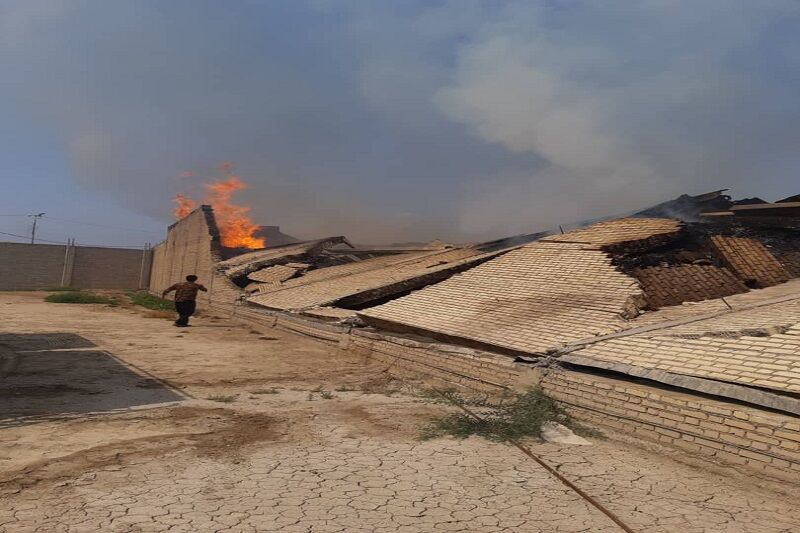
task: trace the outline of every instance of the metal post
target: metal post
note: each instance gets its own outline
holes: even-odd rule
[[[37,220],[47,214],[43,212],[41,213],[29,215],[28,216],[33,218],[33,224],[31,238],[31,244],[35,244],[35,235],[37,223]]]
[[[67,267],[70,249],[70,244],[69,238],[65,247],[65,254],[63,263],[62,274],[60,284],[61,288],[62,287],[66,286],[65,279],[66,279]]]
[[[140,264],[140,270],[137,288],[141,289],[143,284],[144,268],[145,261],[147,250],[147,244],[145,244],[142,250],[142,254]]]
[[[139,289],[149,289],[151,271],[152,267],[152,246],[149,242],[144,245],[140,267],[139,284]]]
[[[62,287],[71,285],[74,264],[75,252],[75,239],[68,239],[65,252],[64,264],[62,272],[61,285]]]

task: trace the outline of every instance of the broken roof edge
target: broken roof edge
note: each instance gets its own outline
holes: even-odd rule
[[[315,301],[313,305],[291,308],[274,307],[252,300],[248,299],[249,303],[273,310],[294,313],[300,313],[315,307],[333,306],[340,307],[360,307],[370,302],[393,296],[399,293],[418,290],[445,280],[453,275],[467,270],[503,254],[512,249],[478,254],[443,265],[438,265],[440,268],[387,283],[378,287],[369,287],[341,296],[332,297],[326,300]],[[396,262],[388,266],[393,267],[404,261],[411,262],[453,250],[438,250],[433,253]],[[268,293],[273,294],[298,288],[298,285],[289,287],[280,287]],[[322,283],[327,283],[336,277],[310,281],[307,286]],[[344,274],[340,278],[357,274]],[[387,266],[383,266],[371,270],[379,270]]]
[[[363,314],[359,311],[355,311],[358,318],[375,330],[376,334],[389,333],[397,335],[408,335],[425,342],[433,344],[443,343],[454,348],[477,350],[497,355],[518,358],[534,358],[539,359],[547,357],[546,352],[537,353],[514,349],[491,343],[429,330],[399,322]]]
[[[600,221],[590,225],[560,233],[556,233],[540,238],[539,242],[567,244],[582,244],[596,247],[608,252],[620,251],[620,249],[636,245],[639,250],[658,247],[671,241],[678,239],[686,229],[686,223],[678,218],[655,217],[634,217],[631,216]],[[654,227],[659,225],[663,227]]]
[[[734,205],[729,210],[733,212],[744,211],[771,210],[772,209],[787,209],[800,208],[800,201],[787,202],[786,200],[781,202],[758,204],[750,204]]]
[[[547,230],[540,232],[524,234],[519,234],[474,244],[464,247],[471,247],[486,252],[490,252],[500,250],[508,250],[538,241],[551,234]]]
[[[352,246],[345,236],[336,236],[316,240],[290,244],[281,247],[260,249],[235,256],[227,260],[218,262],[216,266],[218,271],[222,272],[229,277],[236,277],[248,274],[259,269],[295,259],[305,255],[317,253],[326,247],[341,244]],[[286,251],[297,248],[297,252],[281,254],[282,251]],[[248,256],[252,257],[248,261]]]
[[[356,304],[347,303],[343,305],[361,305],[366,302],[370,301],[366,295],[373,292],[386,292],[385,296],[380,296],[376,299],[392,294],[391,287],[400,284],[407,284],[411,280],[444,271],[456,273],[463,270],[454,271],[464,265],[468,265],[465,270],[510,251],[530,244],[544,234],[538,233],[514,236],[469,246],[443,248],[397,254],[397,260],[388,264],[379,263],[373,268],[366,270],[372,272],[390,267],[395,267],[433,257],[450,253],[457,250],[467,250],[471,249],[481,253],[447,263],[444,268],[390,283],[377,288],[369,288],[347,296],[316,303],[315,305],[335,305],[342,302],[366,298],[363,302]],[[337,276],[308,281],[300,285],[282,286],[268,292],[272,294],[283,291],[296,289],[300,286],[311,286],[315,284],[329,283],[331,280],[345,278],[350,276],[364,273],[343,272]],[[496,248],[497,243],[510,243],[514,244],[505,248]],[[440,280],[428,282],[416,289],[442,281],[447,277]],[[487,252],[482,251],[487,247],[496,249]],[[304,277],[300,276],[292,281],[302,281]],[[303,306],[299,312],[308,308]],[[256,302],[252,302],[257,305],[264,305]],[[271,309],[282,309],[265,306]]]
[[[693,376],[652,368],[647,368],[624,363],[605,361],[588,356],[572,353],[562,355],[556,359],[560,363],[614,372],[649,380],[685,390],[717,397],[732,399],[748,404],[788,413],[800,416],[800,398],[789,394],[782,394],[775,391],[730,382]]]

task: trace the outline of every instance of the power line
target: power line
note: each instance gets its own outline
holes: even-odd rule
[[[57,221],[78,224],[88,226],[134,232],[153,234],[163,234],[159,231],[145,230],[127,227],[111,226],[103,224],[85,222],[72,219],[66,219],[58,217],[44,216],[41,218]],[[7,214],[0,214],[0,217],[26,217],[29,215]]]
[[[9,233],[4,232],[0,232],[0,234],[14,237],[21,238],[27,241],[30,240],[30,236],[25,236]],[[66,242],[60,241],[55,241],[44,239],[39,238],[38,240],[44,242],[55,244],[67,244]]]
[[[140,250],[146,247],[144,246],[129,246],[115,245],[93,244],[80,243],[76,242],[73,244],[77,246],[88,247],[113,248],[130,249]],[[10,236],[23,239],[27,241],[30,241],[30,236],[26,236],[4,232],[0,232],[0,235]],[[38,238],[37,241],[53,244],[65,245],[70,243],[62,241],[56,241]]]
[[[44,216],[45,219],[67,222],[89,226],[128,231],[154,234],[158,233],[161,236],[161,232],[131,228],[111,226],[103,224],[89,223],[70,219],[66,219],[48,216]]]
[[[127,246],[115,245],[93,244],[88,244],[75,241],[73,244],[79,247],[88,247],[107,248],[130,249],[137,250],[141,250],[147,247],[145,246]]]

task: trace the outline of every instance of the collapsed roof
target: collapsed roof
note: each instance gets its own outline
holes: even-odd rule
[[[318,320],[344,321],[357,316],[367,325],[398,332],[406,332],[510,355],[523,360],[546,360],[591,371],[616,372],[800,414],[800,279],[800,242],[800,204],[794,196],[772,204],[756,198],[733,202],[722,190],[696,196],[685,195],[620,219],[603,221],[565,233],[527,235],[471,246],[415,247],[366,251],[353,248],[341,237],[252,252],[219,264],[220,270],[251,293],[248,304],[277,311],[304,314]]]
[[[352,247],[344,236],[336,236],[273,248],[258,250],[238,255],[217,264],[218,269],[231,279],[247,275],[268,266],[299,260],[305,257],[319,255],[325,250],[341,244]]]
[[[539,238],[543,233],[513,237],[476,245],[457,248],[446,248],[380,256],[331,267],[306,270],[296,277],[282,281],[276,286],[259,288],[259,292],[250,298],[249,302],[268,308],[296,312],[324,306],[334,306],[356,309],[379,300],[392,297],[442,280],[457,272],[467,269],[521,244]]]
[[[757,238],[709,233],[709,228],[666,219],[630,218],[604,222],[528,244],[443,281],[395,300],[357,312],[368,325],[399,332],[406,332],[526,358],[555,358],[565,364],[615,371],[800,414],[800,401],[793,396],[800,392],[800,280],[787,283],[794,271]],[[723,296],[731,298],[671,307],[683,302]],[[751,302],[750,307],[733,308],[730,301]],[[787,242],[800,254],[800,237]],[[769,300],[780,287],[782,301]],[[684,310],[676,325],[672,310]],[[708,303],[720,304],[707,315]]]
[[[614,266],[611,256],[603,247],[617,249],[624,244],[640,249],[659,245],[666,238],[676,238],[682,227],[677,221],[666,219],[631,218],[605,222],[572,232],[543,238],[438,284],[385,304],[362,311],[359,315],[369,324],[389,329],[422,331],[449,340],[460,338],[489,349],[519,353],[544,353],[568,342],[621,330],[625,327],[625,318],[634,318],[645,305],[645,297],[635,279],[622,273]]]

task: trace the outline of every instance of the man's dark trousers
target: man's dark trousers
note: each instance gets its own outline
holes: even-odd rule
[[[175,321],[175,324],[179,326],[187,326],[189,321],[189,317],[193,315],[195,311],[196,307],[196,301],[192,300],[185,301],[175,302],[175,309],[179,316],[178,320]]]

